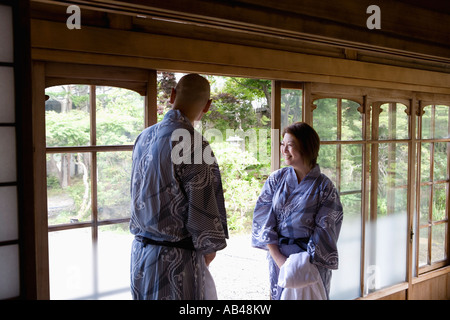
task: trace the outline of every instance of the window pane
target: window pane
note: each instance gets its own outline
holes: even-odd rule
[[[320,147],[318,159],[317,161],[320,166],[321,172],[331,179],[337,187],[337,172],[336,167],[337,159],[336,161],[337,149],[337,145],[321,145]]]
[[[379,116],[379,140],[396,139],[405,139],[409,138],[409,127],[408,116],[405,111],[407,108],[406,106],[400,103],[386,103],[381,106],[382,111]]]
[[[89,228],[78,229],[52,232],[48,233],[49,251],[50,299],[55,300],[92,299],[94,292],[94,265],[93,260],[94,254],[93,249],[91,229]]]
[[[435,127],[434,138],[447,138],[449,135],[449,108],[448,106],[440,105],[436,105],[435,108]]]
[[[90,144],[90,116],[89,89],[89,85],[64,85],[46,88],[46,94],[50,98],[45,102],[46,126],[46,143],[48,147],[55,146],[85,146]]]
[[[433,187],[433,202],[432,217],[433,221],[438,221],[443,220],[446,218],[446,214],[445,210],[446,206],[447,190],[447,185],[449,184],[445,183],[447,184],[435,184]]]
[[[361,106],[355,102],[350,100],[342,99],[342,135],[341,140],[362,140],[362,115],[357,109]]]
[[[282,88],[281,91],[281,133],[284,128],[296,122],[302,121],[302,90],[296,89],[286,89]]]
[[[408,144],[404,143],[381,143],[379,146],[379,158],[378,162],[379,170],[379,181],[382,185],[395,186],[407,186],[408,170]]]
[[[337,140],[337,130],[338,126],[337,119],[337,99],[327,98],[325,99],[319,99],[315,101],[316,108],[313,113],[313,126],[319,136],[321,141],[333,140]]]
[[[361,190],[362,176],[362,145],[341,145],[341,150],[342,154],[341,161],[341,181],[340,192],[348,191]]]
[[[366,252],[365,289],[367,293],[404,281],[406,276],[406,245],[407,223],[407,173],[408,145],[404,143],[388,143],[379,145],[377,200],[377,214],[373,213],[367,224]]]
[[[112,152],[98,153],[97,157],[98,173],[98,183],[97,187],[98,195],[98,216],[100,220],[122,218],[128,218],[130,215],[130,197],[129,190],[130,186],[131,164],[131,151],[129,152]]]
[[[422,110],[424,110],[424,114],[422,116],[422,139],[429,139],[433,138],[434,134],[433,132],[431,122],[432,124],[432,106],[427,106]]]
[[[434,143],[434,181],[442,180],[446,180],[448,176],[447,169],[447,155],[448,143],[446,142],[438,142]]]
[[[405,281],[406,277],[406,247],[407,221],[406,206],[403,212],[399,212],[389,215],[379,214],[375,220],[368,222],[366,229],[366,259],[365,282],[365,292],[368,293]],[[396,200],[405,201],[406,193],[396,194]]]
[[[66,153],[62,154],[47,154],[47,185],[48,207],[48,221],[49,225],[61,224],[85,221],[91,221],[91,177],[90,173],[91,167],[91,158],[90,153]]]
[[[422,266],[427,265],[428,258],[428,236],[429,228],[427,227],[423,227],[425,228],[420,228],[419,233],[419,266]]]
[[[420,193],[420,225],[424,225],[429,223],[429,209],[431,194],[431,186],[421,186]]]
[[[133,144],[137,136],[144,128],[144,97],[133,91],[121,88],[100,86],[96,87],[96,129],[97,145],[116,145]]]
[[[447,228],[447,223],[440,223],[442,224],[432,226],[432,240],[431,259],[431,263],[437,262],[438,261],[445,260],[447,256],[445,248],[446,248],[445,243],[446,234]]]
[[[131,299],[130,286],[130,268],[131,244],[134,237],[130,234],[127,223],[118,224],[99,227],[98,252],[98,298],[103,299],[127,300]]]
[[[342,195],[341,200],[343,207],[344,217],[338,242],[339,262],[339,270],[334,270],[331,280],[330,299],[353,299],[361,296],[360,282],[361,264],[361,194],[353,194],[349,195]]]
[[[430,166],[431,152],[431,143],[422,143],[421,146],[421,164],[420,162],[421,170],[421,182],[426,182],[431,181],[431,170]]]

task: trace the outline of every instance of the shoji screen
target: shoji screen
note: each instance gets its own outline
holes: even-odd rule
[[[19,240],[18,197],[16,140],[16,117],[14,69],[13,13],[13,7],[9,5],[0,3],[0,299],[7,299],[20,297]]]

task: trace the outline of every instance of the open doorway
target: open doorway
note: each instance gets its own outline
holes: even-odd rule
[[[129,175],[131,167],[131,155],[134,139],[145,128],[146,107],[145,98],[135,91],[117,87],[73,84],[65,84],[46,88],[47,97],[45,114],[46,132],[47,191],[49,255],[50,299],[130,299],[129,282],[129,266],[132,235],[128,232],[129,210]],[[270,80],[224,77],[206,75],[212,86],[211,94],[213,101],[210,111],[196,127],[209,141],[218,160],[222,175],[230,234],[227,248],[219,253],[211,267],[216,283],[219,299],[268,299],[269,293],[265,251],[253,249],[250,245],[251,223],[254,205],[265,180],[270,173],[271,135]],[[158,72],[157,81],[157,121],[161,121],[169,106],[170,90],[182,74]]]

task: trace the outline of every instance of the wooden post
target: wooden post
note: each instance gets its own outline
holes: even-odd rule
[[[33,121],[33,147],[34,151],[33,155],[34,167],[34,198],[35,208],[34,217],[35,221],[36,241],[35,253],[36,257],[36,275],[37,299],[44,300],[49,299],[50,295],[49,290],[49,282],[48,241],[47,195],[46,176],[46,149],[45,116],[45,63],[36,61],[32,66],[32,99]]]
[[[278,81],[272,81],[271,106],[271,154],[271,170],[272,172],[280,168],[280,139],[281,117],[281,83]]]

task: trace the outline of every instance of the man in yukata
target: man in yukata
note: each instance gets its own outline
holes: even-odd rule
[[[320,144],[320,140],[315,130],[306,123],[298,122],[284,129],[281,145],[281,151],[288,166],[280,169],[272,173],[267,180],[256,203],[253,219],[252,236],[252,245],[257,248],[268,250],[269,270],[271,289],[271,299],[276,300],[281,299],[284,288],[278,285],[280,270],[290,255],[306,251],[310,257],[309,262],[317,269],[326,292],[325,299],[329,298],[330,284],[332,270],[338,268],[338,258],[337,243],[343,218],[343,210],[338,192],[330,179],[321,173],[317,160]],[[312,266],[300,266],[297,272],[306,272]]]
[[[211,103],[209,82],[203,77],[196,74],[190,74],[181,78],[176,87],[172,89],[170,101],[173,105],[162,121],[144,130],[137,138],[133,152],[131,191],[132,202],[131,209],[130,232],[136,236],[132,244],[131,263],[131,290],[133,299],[205,299],[205,272],[218,251],[225,248],[228,231],[220,172],[208,142],[193,127],[194,122],[200,120],[203,114],[208,111]]]

